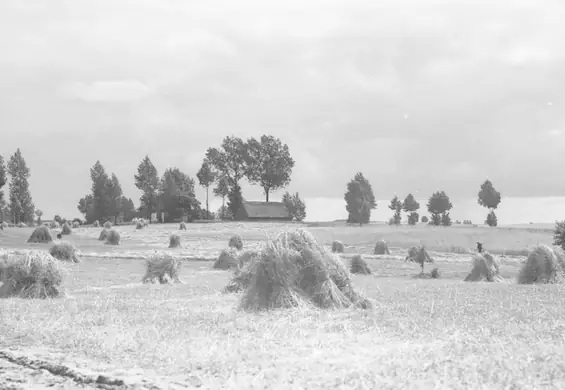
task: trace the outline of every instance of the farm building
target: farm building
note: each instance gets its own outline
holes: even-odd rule
[[[292,219],[289,212],[284,203],[280,202],[245,201],[244,201],[241,208],[237,212],[235,216],[235,220],[246,220],[255,221],[266,220],[291,221]]]

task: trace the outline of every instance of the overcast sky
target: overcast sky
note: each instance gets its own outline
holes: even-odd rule
[[[77,200],[90,190],[89,168],[99,159],[108,171],[117,173],[126,194],[137,202],[140,194],[133,184],[133,174],[141,158],[148,153],[160,172],[173,164],[194,177],[208,146],[218,146],[224,136],[233,134],[244,138],[268,133],[279,137],[289,145],[296,164],[290,189],[306,197],[315,219],[345,217],[343,196],[346,182],[359,170],[372,182],[377,199],[389,199],[396,193],[404,197],[409,191],[424,199],[437,189],[443,189],[453,198],[460,217],[485,214],[474,201],[480,184],[488,176],[505,197],[565,197],[564,163],[565,157],[565,3],[561,0],[502,0],[498,1],[424,0],[195,1],[183,0],[1,0],[0,5],[0,153],[7,159],[19,146],[31,170],[32,197],[49,219],[55,213],[77,217]],[[262,199],[261,189],[244,187],[245,198]],[[556,220],[548,211],[537,220]],[[565,211],[554,198],[552,207]]]

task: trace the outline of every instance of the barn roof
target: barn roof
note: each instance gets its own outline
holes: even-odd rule
[[[289,212],[284,203],[280,202],[272,202],[250,201],[244,201],[243,206],[249,218],[290,218]]]

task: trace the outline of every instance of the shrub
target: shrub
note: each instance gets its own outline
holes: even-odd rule
[[[236,248],[238,250],[242,250],[243,248],[243,242],[241,237],[237,234],[234,234],[230,239],[228,245],[230,247]]]
[[[100,225],[99,221],[97,220],[95,220],[93,224],[93,227],[99,227]]]
[[[103,228],[99,236],[98,240],[101,241],[105,241],[107,239],[109,230],[105,228]]]
[[[119,232],[113,229],[112,229],[108,231],[105,244],[108,245],[119,245],[120,241],[120,236]]]
[[[39,226],[34,230],[27,242],[30,243],[49,243],[53,241],[50,230],[47,226]]]
[[[77,263],[81,262],[80,261],[79,257],[81,252],[72,244],[68,242],[62,242],[56,243],[51,246],[49,253],[55,258],[59,260]]]
[[[237,249],[231,247],[222,251],[213,266],[214,269],[219,269],[224,270],[237,268],[239,263],[238,262],[238,253]]]
[[[55,221],[52,221],[51,223],[51,227],[52,229],[56,229],[60,227],[60,226],[59,222]]]
[[[32,251],[22,255],[20,254],[15,255],[7,254],[0,257],[0,280],[2,284],[0,287],[0,297],[42,298],[53,298],[61,295],[63,291],[61,290],[62,278],[62,273],[55,259],[50,254],[39,251]]]
[[[70,235],[72,232],[72,230],[68,223],[65,223],[62,227],[61,234],[64,235]]]
[[[179,228],[179,230],[187,230],[187,227],[185,222],[181,222]]]
[[[179,235],[173,234],[170,236],[169,243],[169,248],[176,248],[180,246],[181,244],[181,240]]]
[[[368,265],[361,255],[357,254],[353,256],[351,260],[350,271],[353,274],[371,274],[371,271]]]
[[[481,252],[473,255],[471,272],[468,275],[463,281],[472,281],[470,282],[485,280],[489,282],[501,281],[502,279],[500,276],[499,264],[497,260],[490,253],[486,252]]]
[[[265,244],[257,261],[253,265],[251,280],[240,301],[240,309],[253,311],[295,307],[343,308],[354,306],[367,309],[372,307],[371,302],[358,293],[352,285],[350,274],[338,256],[329,252],[318,243],[311,234],[303,229],[298,229],[291,232],[285,232],[278,235],[276,239]]]
[[[76,222],[76,221],[72,223],[72,228],[74,229],[78,229],[80,226],[79,222]]]
[[[181,265],[181,260],[178,258],[166,252],[156,252],[148,258],[146,263],[147,267],[146,272],[142,280],[142,283],[154,283],[158,280],[160,284],[173,283],[182,283],[179,276]]]
[[[390,253],[387,242],[383,240],[379,240],[375,245],[374,249],[373,254],[379,255],[383,255],[385,254],[389,255]]]
[[[551,283],[563,282],[565,278],[565,255],[560,248],[554,248],[544,245],[538,245],[529,252],[528,256],[519,273],[517,282],[518,284]]]
[[[428,223],[429,221],[428,217],[426,216],[422,216],[421,221],[423,223]]]
[[[112,223],[110,221],[106,221],[103,226],[105,227],[103,228],[110,229],[112,228]]]
[[[332,252],[335,253],[343,253],[344,251],[344,246],[342,242],[337,240],[334,240],[332,244]]]

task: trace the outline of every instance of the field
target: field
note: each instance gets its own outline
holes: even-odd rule
[[[305,389],[470,388],[474,389],[513,388],[565,388],[565,314],[564,285],[518,286],[514,280],[528,248],[539,243],[552,244],[552,233],[548,229],[461,227],[452,228],[368,226],[362,228],[328,224],[314,224],[306,227],[321,243],[329,246],[334,238],[346,244],[345,263],[355,253],[365,254],[373,275],[353,277],[356,286],[374,302],[372,310],[281,310],[255,314],[236,311],[239,295],[220,293],[230,278],[230,271],[212,270],[212,264],[233,233],[241,234],[247,247],[257,246],[280,231],[296,225],[245,223],[223,224],[187,224],[187,231],[177,231],[178,225],[154,225],[139,231],[133,226],[118,226],[123,241],[119,247],[107,246],[97,240],[101,228],[81,228],[64,238],[76,244],[84,254],[81,264],[63,264],[68,297],[50,300],[1,299],[0,307],[0,388],[104,388],[171,389],[192,388],[215,389]],[[182,285],[142,285],[140,281],[146,268],[143,258],[155,249],[166,249],[171,232],[181,235],[183,248],[170,250],[183,257]],[[486,249],[499,255],[504,283],[462,283],[470,268],[470,250],[478,240],[483,242]],[[431,250],[436,263],[442,278],[427,280],[413,278],[420,266],[403,261],[407,248],[423,243]],[[11,228],[0,232],[0,247],[8,250],[47,249],[48,245],[24,243],[33,229]],[[391,256],[369,255],[378,238],[389,241]]]

